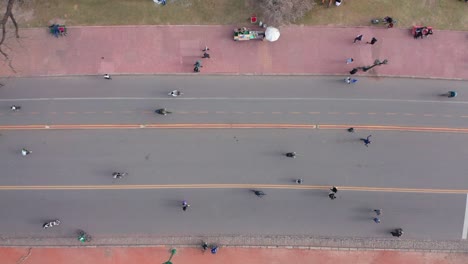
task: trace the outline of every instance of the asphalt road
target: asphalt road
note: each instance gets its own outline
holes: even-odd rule
[[[357,84],[348,85],[339,77],[215,77],[189,77],[185,76],[157,77],[117,77],[109,81],[98,77],[74,77],[50,79],[11,79],[3,81],[6,85],[0,89],[0,111],[2,124],[107,124],[188,123],[272,123],[327,124],[363,124],[428,126],[447,127],[465,127],[468,122],[468,95],[463,92],[466,88],[466,82],[456,81],[405,79],[371,79],[361,78]],[[167,108],[175,115],[163,117],[154,114],[154,109]],[[459,97],[450,99],[439,95],[450,90],[459,91]],[[176,88],[184,92],[183,97],[171,98],[167,94]],[[21,113],[11,113],[7,107],[14,104],[23,106]]]
[[[0,138],[0,165],[2,172],[0,179],[0,233],[9,236],[67,236],[80,227],[96,236],[104,235],[303,234],[331,236],[387,237],[392,228],[401,227],[405,229],[405,237],[420,239],[460,239],[467,224],[465,217],[468,184],[464,162],[468,156],[466,134],[454,133],[366,131],[287,129],[193,129],[21,130],[2,130]],[[463,82],[450,81],[394,79],[362,79],[355,85],[347,85],[338,78],[316,77],[117,77],[110,81],[89,77],[50,79],[8,79],[0,90],[0,126],[38,124],[254,123],[322,124],[352,124],[467,127],[468,103],[463,92]],[[58,217],[62,220],[62,226],[49,230],[41,230],[42,222]],[[167,107],[175,112],[163,118],[151,112],[157,107]],[[372,211],[375,207],[383,209],[382,223],[374,224]],[[327,188],[333,185],[339,186],[338,199],[330,201]],[[460,95],[452,101],[437,94],[456,89]],[[112,171],[127,171],[129,176],[120,180],[112,180]],[[167,92],[180,88],[185,94],[180,98],[168,98]],[[259,199],[248,190],[261,187],[268,194]],[[367,147],[358,139],[372,134],[372,144]],[[21,112],[11,113],[8,108],[12,103],[23,106]],[[192,206],[184,213],[179,204],[185,198]],[[33,150],[31,155],[22,158],[19,151],[23,147]],[[297,159],[289,159],[282,155],[289,151],[297,151]],[[44,186],[33,190],[17,190],[22,186]],[[297,178],[305,179],[301,187],[292,182]],[[134,190],[137,185],[147,186],[140,190]],[[436,193],[445,188],[447,193]]]

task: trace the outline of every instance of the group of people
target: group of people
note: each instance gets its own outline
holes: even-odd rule
[[[215,245],[214,244],[210,246],[205,242],[203,240],[202,245],[203,252],[204,252],[210,247],[211,250],[210,250],[212,254],[216,254],[218,252],[219,246]]]
[[[203,67],[201,61],[199,60],[198,59],[194,65],[194,72],[198,73],[199,71],[200,73],[200,68],[202,68]],[[210,54],[208,53],[209,49],[208,46],[204,46],[206,47],[201,51],[203,52],[203,56],[201,57],[202,59],[205,58],[209,59],[210,58]]]
[[[415,27],[414,30],[414,37],[415,39],[420,38],[428,37],[428,36],[433,34],[433,30],[432,27],[429,27],[426,26],[422,27]]]

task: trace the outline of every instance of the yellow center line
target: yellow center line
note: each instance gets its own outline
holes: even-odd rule
[[[263,189],[310,190],[323,190],[328,191],[331,186],[311,185],[280,185],[258,184],[172,184],[174,185],[169,184],[165,185],[74,185],[40,185],[36,186],[30,185],[0,186],[0,190],[123,190],[121,189],[130,190],[164,189]],[[346,186],[336,186],[339,191],[379,192],[398,193],[417,193],[440,194],[468,194],[468,189],[443,189],[421,188],[403,188],[381,187]]]

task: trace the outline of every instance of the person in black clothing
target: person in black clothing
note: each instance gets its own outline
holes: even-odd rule
[[[257,197],[262,197],[266,194],[262,191],[256,190],[252,190]]]
[[[391,232],[392,236],[397,237],[401,237],[403,234],[403,229],[399,228],[395,229],[395,230]]]
[[[371,142],[370,139],[371,135],[370,135],[366,138],[361,138],[360,140],[364,142],[365,146],[368,147],[368,146]]]

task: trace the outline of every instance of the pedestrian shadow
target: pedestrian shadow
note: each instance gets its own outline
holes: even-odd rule
[[[365,215],[363,214],[368,214],[372,216],[375,216],[374,208],[364,207],[358,207],[360,208],[356,208],[354,211],[358,212],[360,214]],[[375,209],[377,209],[376,207]]]
[[[319,198],[329,199],[328,195],[329,191],[330,190],[304,190],[304,194],[308,196]]]
[[[360,137],[354,137],[352,138],[340,138],[336,140],[336,143],[358,143],[363,144]]]

